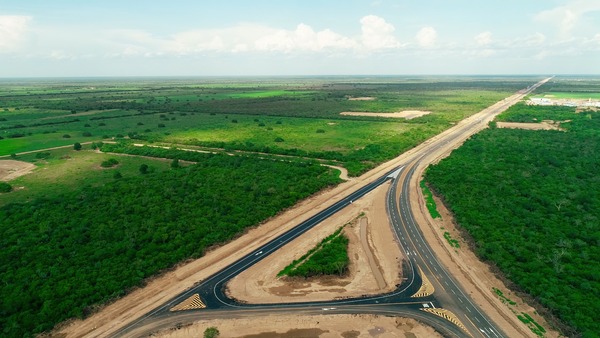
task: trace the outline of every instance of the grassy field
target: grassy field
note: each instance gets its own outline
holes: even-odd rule
[[[145,142],[164,142],[324,158],[345,163],[352,175],[357,175],[385,160],[392,158],[468,116],[534,82],[533,78],[346,78],[324,79],[309,78],[293,79],[273,79],[245,79],[238,83],[231,79],[196,80],[192,79],[87,80],[56,82],[8,81],[0,88],[0,156],[74,143],[127,137]],[[340,116],[345,111],[392,112],[402,110],[428,110],[432,114],[408,121],[384,118]],[[376,98],[370,101],[355,101],[348,98],[366,96]]]
[[[34,172],[11,181],[11,186],[20,188],[9,194],[0,194],[0,206],[12,203],[19,203],[28,202],[42,198],[51,198],[69,191],[79,190],[83,187],[97,187],[113,181],[116,171],[123,177],[139,176],[139,166],[145,164],[150,167],[150,171],[160,173],[170,169],[170,161],[100,153],[92,151],[89,146],[84,146],[82,151],[75,151],[72,147],[47,152],[49,155],[42,159],[38,158],[38,153],[16,156],[16,160],[34,163],[36,167]],[[116,158],[120,164],[112,168],[102,168],[100,163],[111,158]]]

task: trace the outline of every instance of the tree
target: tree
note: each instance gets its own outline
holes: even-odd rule
[[[78,151],[82,149],[82,147],[81,143],[78,142],[74,143],[74,147],[73,145],[74,150]]]
[[[147,174],[148,170],[148,165],[146,164],[141,164],[139,170],[141,174]]]
[[[203,337],[206,338],[215,338],[219,336],[220,334],[219,330],[215,327],[208,327],[204,332]]]
[[[171,168],[179,168],[180,166],[179,159],[176,158],[172,160],[171,164]]]

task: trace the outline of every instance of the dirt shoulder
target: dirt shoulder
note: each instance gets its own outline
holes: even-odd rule
[[[216,327],[219,331],[221,337],[244,338],[287,338],[310,337],[328,338],[373,337],[385,338],[389,337],[422,338],[441,338],[441,336],[431,328],[420,323],[413,319],[367,315],[313,315],[283,316],[273,315],[264,317],[240,318],[222,320],[198,321],[192,325],[176,329],[165,330],[157,333],[152,337],[171,338],[201,337],[207,327]],[[240,328],[243,328],[243,334],[240,334]]]

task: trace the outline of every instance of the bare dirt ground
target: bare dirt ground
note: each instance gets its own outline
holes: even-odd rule
[[[31,172],[36,166],[31,163],[13,160],[0,160],[0,181],[9,181],[21,176],[25,175]]]
[[[201,337],[207,327],[216,327],[219,331],[221,337],[244,338],[297,338],[302,337],[339,338],[369,337],[388,338],[394,337],[403,338],[442,338],[439,334],[432,329],[412,319],[365,315],[326,315],[312,316],[308,315],[292,316],[273,316],[222,320],[200,321],[188,326],[179,329],[162,331],[154,335],[154,337],[165,338],[176,338]],[[243,327],[243,334],[239,331]]]
[[[500,128],[518,129],[537,130],[562,130],[559,125],[559,124],[552,121],[543,121],[539,123],[530,123],[508,122],[497,122],[497,127]]]
[[[411,110],[405,110],[405,111],[389,113],[385,113],[363,112],[341,112],[340,115],[353,116],[374,116],[378,117],[397,118],[403,118],[408,120],[430,114],[431,112],[427,111]]]
[[[398,246],[394,239],[385,208],[385,198],[390,183],[386,183],[342,210],[334,217],[329,218],[319,225],[277,251],[277,255],[271,255],[234,278],[228,285],[228,295],[243,302],[256,303],[298,302],[326,300],[361,296],[367,294],[375,294],[393,290],[400,281],[401,259]],[[348,251],[350,260],[349,272],[346,277],[302,278],[277,277],[278,273],[294,260],[299,258],[330,234],[346,223],[345,232],[349,239]]]

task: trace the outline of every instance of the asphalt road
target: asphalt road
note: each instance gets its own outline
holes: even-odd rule
[[[158,329],[203,318],[230,318],[237,315],[284,313],[361,313],[406,316],[418,319],[432,326],[445,335],[453,337],[508,337],[481,310],[440,263],[423,236],[414,216],[410,203],[410,182],[414,175],[420,176],[423,165],[435,160],[435,154],[444,148],[451,149],[484,126],[496,115],[506,109],[543,83],[543,81],[486,109],[480,118],[461,123],[441,135],[437,140],[426,145],[407,161],[313,216],[290,230],[208,278],[198,285],[181,294],[119,330],[114,336],[138,336]],[[224,292],[226,283],[238,274],[269,255],[329,217],[390,179],[394,180],[388,194],[387,210],[399,245],[407,257],[404,268],[404,281],[394,292],[377,296],[333,301],[284,304],[241,304],[227,297]],[[168,310],[194,294],[199,294],[206,305],[206,309],[171,312]],[[461,327],[439,316],[422,310],[441,308],[451,310],[465,327]],[[435,294],[423,297],[412,297],[422,286],[421,270],[435,288]]]

